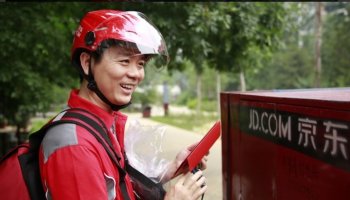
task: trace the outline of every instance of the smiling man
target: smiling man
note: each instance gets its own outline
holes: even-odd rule
[[[108,130],[108,137],[117,156],[121,167],[125,167],[124,146],[124,129],[127,118],[119,110],[129,105],[134,91],[144,78],[145,74],[144,68],[150,59],[160,59],[165,66],[169,60],[165,43],[161,34],[142,13],[130,11],[126,12],[113,10],[98,10],[89,12],[83,17],[75,34],[71,53],[72,63],[79,71],[82,82],[80,88],[72,90],[68,102],[68,107],[83,109],[93,114],[103,121],[104,125]],[[95,200],[102,199],[136,199],[134,187],[128,174],[122,179],[119,169],[109,156],[103,147],[86,129],[74,124],[61,124],[49,129],[43,140],[39,154],[41,179],[47,199],[91,199]],[[178,180],[165,196],[164,199],[190,200],[199,198],[206,190],[207,186],[202,187],[205,180],[200,170],[194,174],[186,171]],[[167,172],[165,181],[169,180],[182,160],[191,152],[188,148],[180,152]],[[121,181],[125,181],[126,191],[119,186]],[[53,120],[59,120],[65,113],[63,112]],[[206,162],[203,158],[202,165],[204,170]]]
[[[106,46],[111,46],[110,48],[106,49],[102,55],[97,54],[90,55],[89,53],[83,52],[80,56],[82,68],[85,74],[90,74],[91,78],[93,73],[93,79],[88,77],[89,82],[87,81],[83,81],[83,87],[80,91],[78,95],[93,102],[106,110],[109,110],[117,108],[121,105],[128,105],[131,99],[132,94],[138,85],[144,78],[144,69],[148,56],[140,54],[132,54],[132,50],[114,45],[113,44],[113,40],[108,40],[103,42]],[[101,99],[98,95],[105,95]],[[97,89],[101,92],[96,93]],[[91,69],[90,65],[95,67]],[[108,101],[104,101],[104,99],[108,99]]]

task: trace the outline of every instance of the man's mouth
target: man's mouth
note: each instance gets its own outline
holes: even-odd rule
[[[132,90],[135,86],[132,84],[121,84],[121,87],[127,90]]]

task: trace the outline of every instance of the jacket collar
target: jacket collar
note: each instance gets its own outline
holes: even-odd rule
[[[70,96],[68,102],[68,106],[72,108],[79,108],[87,110],[96,115],[103,121],[107,127],[111,127],[117,114],[116,112],[109,113],[100,107],[94,104],[83,98],[78,95],[79,91],[78,89],[73,89],[70,94]]]

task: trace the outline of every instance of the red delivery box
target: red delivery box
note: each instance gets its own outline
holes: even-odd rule
[[[221,92],[221,101],[222,145],[223,197],[227,200],[344,200],[350,199],[350,88],[325,88],[323,89],[310,89],[238,92]]]

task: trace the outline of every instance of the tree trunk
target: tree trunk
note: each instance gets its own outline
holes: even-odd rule
[[[220,108],[221,110],[220,105],[220,100],[221,84],[221,76],[219,71],[217,71],[216,74],[216,84],[217,100],[217,110],[219,118],[220,116],[220,110],[221,112]]]
[[[320,87],[321,77],[321,68],[322,70],[321,61],[321,53],[322,33],[322,12],[323,6],[322,2],[316,2],[315,24],[315,70],[314,87]]]
[[[246,91],[246,85],[244,73],[242,69],[241,68],[240,75],[240,90],[242,91]]]
[[[20,127],[21,129],[20,125],[16,125],[16,131],[15,136],[16,134],[17,143],[18,145],[22,143],[20,136]]]
[[[197,95],[197,99],[196,114],[199,115],[201,110],[202,92],[201,94],[201,82],[202,76],[201,74],[197,74],[197,86],[196,91]]]

